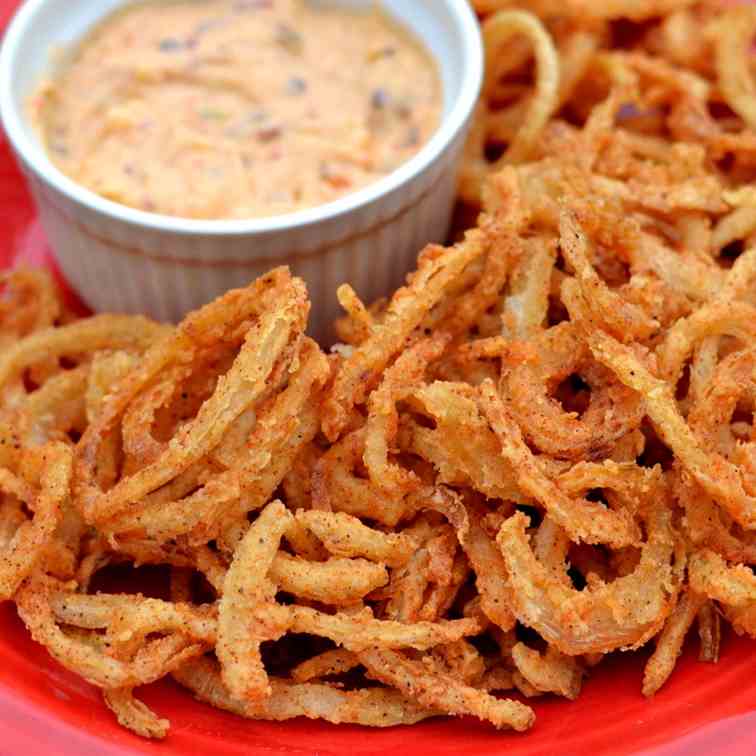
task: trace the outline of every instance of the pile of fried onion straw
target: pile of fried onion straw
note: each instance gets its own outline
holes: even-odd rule
[[[522,699],[547,693],[576,699],[583,681],[606,654],[651,645],[642,691],[650,697],[667,681],[690,629],[700,636],[701,660],[717,662],[721,622],[756,637],[756,427],[756,83],[751,47],[756,31],[755,6],[673,0],[534,0],[522,3],[476,0],[487,49],[487,80],[461,178],[461,198],[479,221],[454,247],[427,246],[407,282],[389,300],[366,307],[347,284],[338,293],[347,315],[337,326],[340,342],[328,356],[304,334],[310,305],[302,282],[279,268],[243,290],[230,292],[172,328],[131,316],[72,317],[46,274],[24,270],[4,275],[0,313],[0,597],[13,601],[30,632],[60,663],[100,688],[121,723],[144,736],[163,737],[170,726],[135,697],[133,690],[169,674],[203,701],[250,718],[281,720],[299,716],[378,726],[405,724],[442,714],[473,715],[499,728],[529,729],[535,716]]]

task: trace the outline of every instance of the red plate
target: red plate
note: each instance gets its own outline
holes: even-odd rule
[[[378,731],[299,720],[282,724],[246,721],[194,702],[192,697],[171,683],[154,684],[141,691],[146,702],[173,724],[167,741],[158,745],[143,741],[120,728],[101,701],[97,690],[61,667],[28,637],[11,604],[0,606],[0,754],[55,753],[64,756],[86,753],[124,756],[137,753],[186,754],[240,754],[259,753],[336,755],[341,754],[384,754],[402,751],[416,755],[506,754],[510,756],[533,756],[545,754],[650,754],[668,756],[725,753],[736,756],[756,753],[756,659],[750,642],[727,633],[718,666],[696,662],[694,647],[688,649],[670,682],[654,700],[646,701],[640,693],[642,666],[647,653],[624,654],[602,665],[586,684],[578,703],[546,698],[533,702],[538,721],[529,735],[502,734],[474,720],[432,721],[409,727]],[[20,174],[0,133],[0,265],[9,265],[55,266]],[[4,26],[18,0],[0,0],[0,29]]]

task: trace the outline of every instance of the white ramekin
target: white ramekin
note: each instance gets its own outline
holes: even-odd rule
[[[117,0],[25,0],[7,29],[0,53],[0,117],[37,205],[40,218],[65,276],[93,310],[145,313],[162,320],[174,320],[232,287],[241,286],[273,267],[285,263],[306,280],[313,303],[310,332],[327,341],[329,324],[340,313],[334,292],[340,283],[349,282],[366,301],[372,301],[399,285],[424,243],[445,240],[454,203],[458,163],[482,80],[482,50],[478,25],[467,0],[379,0],[387,12],[409,28],[427,45],[439,64],[444,92],[444,118],[438,131],[421,152],[389,176],[338,201],[303,211],[264,219],[203,221],[182,219],[135,210],[104,199],[67,178],[51,163],[26,113],[26,100],[42,77],[49,73],[51,51],[76,43],[91,25],[128,1]],[[348,0],[363,6],[367,0]]]

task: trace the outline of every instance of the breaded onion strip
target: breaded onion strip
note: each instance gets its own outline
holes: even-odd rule
[[[216,640],[217,632],[215,611],[185,603],[175,603],[133,595],[106,594],[88,595],[60,591],[50,596],[50,605],[58,622],[67,625],[88,629],[106,629],[115,621],[128,625],[133,632],[145,635],[152,633],[181,633],[189,637],[214,645]]]
[[[115,351],[99,351],[95,353],[88,370],[88,384],[86,389],[85,400],[87,422],[92,423],[99,412],[108,396],[114,391],[118,384],[138,363],[138,357],[130,352],[122,350]]]
[[[615,510],[625,509],[631,513],[635,513],[648,501],[666,497],[667,493],[663,473],[659,466],[652,468],[638,466],[634,462],[618,463],[606,459],[603,463],[579,462],[558,476],[557,481],[560,487],[570,496],[584,496],[590,489],[602,489],[609,504]]]
[[[440,644],[456,641],[463,637],[478,634],[480,627],[475,619],[444,620],[437,622],[422,622],[408,623],[375,619],[368,608],[356,614],[348,615],[343,613],[332,615],[302,606],[276,607],[277,612],[283,617],[288,615],[288,627],[290,632],[310,634],[328,638],[347,649],[358,652],[377,645],[390,648],[412,648],[418,650],[426,650]]]
[[[473,287],[459,295],[450,304],[450,310],[433,326],[439,331],[458,339],[477,326],[488,311],[497,306],[500,301],[502,291],[509,276],[513,263],[523,255],[523,245],[515,231],[521,220],[517,209],[507,208],[491,219],[481,216],[481,226],[490,241],[487,254],[481,274]],[[500,182],[504,181],[506,177],[500,177]],[[514,198],[516,189],[512,189]]]
[[[491,723],[499,729],[507,727],[520,731],[528,730],[535,722],[535,715],[530,708],[516,701],[496,699],[488,694],[465,685],[449,674],[431,671],[420,662],[411,660],[401,653],[377,647],[359,654],[360,661],[367,669],[370,676],[396,688],[409,698],[430,709],[440,710],[450,714],[470,714]]]
[[[552,576],[568,587],[573,584],[567,572],[568,566],[567,562],[570,547],[572,543],[565,531],[554,522],[553,518],[545,515],[533,538],[533,547],[536,558],[550,571]]]
[[[513,350],[503,358],[502,392],[517,422],[528,441],[545,454],[566,459],[599,458],[607,453],[621,437],[640,425],[642,410],[640,399],[619,382],[611,373],[593,360],[578,325],[566,321],[544,331],[529,342],[530,350]],[[584,377],[591,388],[590,403],[581,417],[566,411],[552,395],[553,387],[575,373]]]
[[[377,644],[393,648],[410,648],[425,650],[443,643],[455,642],[466,636],[479,632],[479,624],[473,619],[407,623],[375,619],[369,609],[349,615],[342,613],[332,615],[304,606],[284,606],[269,603],[259,606],[255,614],[264,626],[274,629],[277,637],[285,632],[304,633],[324,637],[356,652]],[[138,633],[177,632],[210,645],[216,645],[217,656],[226,655],[227,636],[221,637],[220,626],[224,620],[219,607],[217,624],[212,612],[131,596],[132,607],[128,607],[129,597],[113,596],[82,596],[57,592],[50,597],[51,608],[58,621],[89,629],[107,628],[118,616]],[[251,642],[248,624],[244,624],[245,614],[239,613],[237,635],[245,644],[231,650],[240,657]],[[224,596],[229,594],[227,585]]]
[[[756,576],[749,567],[742,565],[728,565],[722,557],[709,549],[703,549],[693,553],[689,559],[689,581],[692,589],[705,596],[726,605],[738,608],[750,607],[756,604]]]
[[[618,548],[638,543],[640,533],[631,513],[623,509],[614,511],[586,499],[572,499],[547,473],[539,459],[533,455],[523,439],[521,431],[502,402],[491,382],[485,382],[480,388],[480,405],[501,445],[501,453],[516,472],[518,483],[522,490],[545,507],[550,517],[576,541],[610,544]]]
[[[411,346],[399,356],[394,364],[385,370],[380,384],[370,395],[365,433],[365,447],[363,459],[373,484],[387,493],[400,496],[410,492],[420,486],[420,481],[414,473],[389,460],[389,454],[394,445],[398,431],[399,419],[396,404],[406,398],[414,388],[423,382],[428,365],[441,356],[449,340],[445,334],[439,334],[431,338],[424,339]]]
[[[524,254],[513,269],[509,291],[503,303],[502,322],[502,335],[512,339],[525,339],[542,327],[546,321],[552,273],[557,257],[556,240],[547,238],[539,239],[529,240]]]
[[[350,691],[344,691],[326,684],[304,683],[299,684],[279,679],[271,679],[271,693],[266,699],[259,701],[248,701],[233,697],[223,683],[216,664],[211,659],[195,659],[174,672],[173,676],[182,685],[192,691],[198,699],[211,705],[247,718],[280,721],[301,717],[324,720],[336,724],[354,723],[366,726],[385,727],[414,723],[431,716],[436,716],[439,712],[420,708],[416,702],[394,690],[378,688]]]
[[[180,634],[166,636],[150,643],[139,650],[131,661],[125,662],[115,659],[77,635],[64,633],[57,625],[49,598],[60,591],[60,586],[46,578],[32,576],[18,591],[16,601],[19,614],[35,640],[46,647],[48,651],[60,664],[78,674],[94,685],[108,689],[117,688],[130,688],[156,681],[189,659],[202,654],[207,650],[207,644],[197,643]]]
[[[64,310],[60,292],[49,270],[20,267],[4,271],[0,276],[0,345],[4,350],[8,344],[33,333],[53,326]]]
[[[583,670],[576,660],[559,652],[555,647],[549,646],[543,655],[530,648],[520,641],[512,647],[512,659],[519,673],[539,692],[551,692],[574,701],[578,697],[581,689]]]
[[[747,238],[756,232],[756,207],[747,206],[738,207],[720,219],[712,231],[710,243],[710,252],[717,257],[727,245],[735,241],[739,241]],[[730,198],[726,197],[729,203]]]
[[[457,532],[460,543],[469,560],[476,577],[476,586],[479,592],[481,609],[485,617],[504,631],[512,629],[515,624],[515,618],[510,606],[510,599],[506,564],[494,542],[481,526],[479,513],[470,512],[467,532]]]
[[[173,396],[177,386],[191,374],[192,364],[188,365],[179,365],[168,371],[162,379],[135,398],[124,414],[121,427],[123,450],[132,469],[137,469],[153,463],[165,449],[166,444],[155,440],[152,430],[156,414]]]
[[[393,529],[405,515],[408,509],[403,497],[389,495],[379,489],[369,481],[355,474],[355,467],[362,464],[365,440],[365,427],[346,435],[333,445],[316,463],[312,477],[312,509],[329,512],[342,512],[352,516],[370,519]]]
[[[103,529],[130,538],[147,536],[161,542],[186,534],[193,545],[203,544],[218,536],[224,518],[245,516],[247,512],[259,509],[269,500],[302,447],[311,441],[318,431],[317,396],[328,376],[327,360],[315,343],[306,338],[299,353],[300,368],[289,379],[287,387],[260,407],[254,429],[240,445],[227,455],[230,469],[210,478],[199,490],[195,490],[199,481],[192,467],[169,484],[130,508],[128,512],[102,525]],[[172,499],[169,492],[186,476],[186,488],[177,488],[173,492],[178,498]],[[205,469],[200,465],[195,472],[206,475]],[[181,498],[182,493],[194,491],[191,495]]]
[[[434,529],[428,514],[424,514],[415,519],[403,532],[414,540],[419,546],[404,566],[392,571],[389,585],[379,592],[378,597],[387,599],[381,610],[382,618],[404,622],[417,622],[429,585],[430,557],[428,546],[433,537]]]
[[[85,364],[54,375],[47,379],[41,387],[27,395],[26,401],[22,403],[17,421],[19,434],[25,446],[34,446],[43,444],[49,441],[68,441],[67,432],[73,430],[82,432],[86,426],[85,392],[88,380],[89,366]]]
[[[590,335],[591,348],[597,358],[613,370],[622,382],[643,395],[647,413],[651,419],[657,432],[672,449],[681,464],[722,507],[737,521],[746,528],[756,528],[756,497],[746,492],[738,469],[717,453],[707,454],[679,412],[670,384],[653,376],[632,351],[604,333],[595,332]]]
[[[469,485],[492,499],[519,501],[524,497],[515,480],[514,473],[509,463],[501,457],[497,440],[477,407],[474,390],[466,384],[436,381],[415,391],[413,398],[436,423],[436,429],[431,429],[415,424],[410,424],[409,446],[412,451],[432,463],[437,470],[439,483]]]
[[[743,119],[751,130],[756,130],[756,85],[750,64],[753,40],[756,35],[756,9],[749,5],[741,5],[736,8],[728,9],[717,22],[717,30],[715,50],[715,64],[718,77],[718,85],[728,106]]]
[[[756,307],[743,302],[725,301],[715,301],[699,309],[688,317],[678,320],[667,332],[663,341],[657,349],[660,376],[673,383],[677,383],[687,360],[691,355],[695,347],[709,337],[726,335],[736,337],[748,343],[756,341]]]
[[[693,406],[700,404],[702,395],[710,384],[715,369],[719,358],[720,338],[716,336],[711,336],[703,339],[693,352],[693,358],[690,364],[688,396],[680,402],[681,408],[685,407],[688,397]]]
[[[201,487],[188,496],[176,501],[152,501],[146,497],[134,507],[135,512],[127,511],[124,515],[118,516],[101,526],[103,533],[114,533],[116,537],[125,540],[148,538],[158,544],[189,534],[196,528],[211,529],[218,526],[219,512],[234,508],[240,498],[241,490],[237,476],[233,473],[225,473],[212,478]],[[196,543],[209,541],[212,536],[196,538]]]
[[[169,721],[156,716],[154,712],[142,702],[133,697],[133,688],[103,689],[103,699],[106,704],[116,716],[118,721],[122,726],[143,737],[157,739],[165,738],[170,727]]]
[[[529,0],[527,7],[533,13],[547,17],[567,17],[576,20],[586,18],[597,20],[604,20],[625,18],[636,21],[666,16],[676,11],[692,6],[696,0],[604,0],[600,3],[596,3],[592,0]],[[512,5],[512,0],[472,0],[473,7],[479,13],[489,13]]]
[[[173,479],[218,445],[233,422],[247,409],[265,396],[272,386],[284,377],[298,348],[309,307],[303,282],[291,277],[286,269],[276,269],[247,289],[232,291],[188,317],[169,338],[154,347],[109,402],[106,409],[87,429],[77,448],[77,499],[88,521],[105,521]],[[211,332],[216,338],[237,323],[237,328],[255,318],[244,334],[243,343],[230,370],[219,379],[211,397],[205,401],[195,417],[179,429],[157,460],[128,477],[123,478],[111,489],[104,493],[94,480],[102,438],[110,435],[133,399],[186,352],[192,353]]]
[[[451,609],[471,570],[465,554],[457,553],[454,557],[447,575],[442,579],[437,579],[431,583],[430,589],[418,613],[418,619],[426,621],[438,621]],[[429,570],[430,577],[434,578],[434,567],[431,555],[431,562]]]
[[[690,590],[686,590],[683,594],[674,610],[669,617],[656,641],[656,649],[645,665],[642,691],[645,696],[649,697],[655,694],[665,683],[671,675],[682,652],[683,644],[686,636],[707,598]]]
[[[747,634],[752,638],[756,639],[756,602],[751,604],[737,607],[726,605],[718,605],[722,615],[730,624],[735,632],[739,635]]]
[[[283,552],[279,552],[274,559],[268,576],[281,590],[299,597],[309,599],[336,606],[349,606],[362,599],[370,592],[388,583],[389,578],[385,566],[362,559],[352,559],[332,558],[322,562],[313,562],[297,557],[293,557]]]
[[[484,658],[468,640],[461,640],[454,643],[442,645],[433,650],[432,654],[435,660],[439,662],[461,681],[468,685],[478,686],[485,673],[486,669],[486,663]]]
[[[24,369],[38,362],[68,355],[84,354],[104,349],[135,349],[142,352],[169,332],[170,328],[140,316],[116,315],[97,315],[65,326],[38,331],[8,347],[0,357],[0,386],[6,386],[9,381],[19,376]]]
[[[282,356],[285,362],[292,358],[286,355],[287,346],[303,329],[302,302],[291,301],[282,311],[263,314],[257,326],[251,329],[234,364],[227,374],[220,378],[213,396],[203,404],[196,418],[178,431],[168,446],[153,463],[118,483],[98,504],[94,502],[89,516],[96,512],[100,519],[114,514],[142,496],[168,482],[177,472],[181,472],[220,442],[224,432],[239,415],[259,398],[266,389],[277,362]]]
[[[651,184],[646,184],[631,180],[624,182],[598,175],[593,175],[590,182],[594,193],[617,198],[631,205],[635,204],[655,213],[673,214],[686,211],[697,211],[711,213],[725,212],[727,207],[721,198],[724,187],[721,181],[710,175],[699,177],[667,186],[657,187]],[[710,270],[714,266],[708,265],[706,269]],[[694,255],[689,255],[689,259],[695,259]],[[675,255],[679,260],[680,255]]]
[[[618,294],[610,290],[606,284],[598,275],[589,258],[587,237],[576,214],[565,208],[560,215],[560,249],[567,262],[575,272],[577,284],[575,295],[580,298],[581,307],[592,326],[599,324],[623,341],[647,339],[659,329],[659,323],[651,318],[639,307],[625,300]]]
[[[717,663],[719,660],[721,637],[721,626],[720,615],[717,610],[715,603],[709,599],[700,609],[698,613],[698,627],[700,642],[699,661],[713,663]]]
[[[705,448],[719,452],[734,462],[746,451],[751,442],[739,442],[734,436],[730,428],[735,413],[741,401],[750,402],[751,406],[756,402],[756,349],[751,348],[729,354],[713,370],[707,385],[701,391],[688,415],[688,423]]]
[[[374,326],[374,319],[372,315],[350,285],[345,283],[338,287],[336,294],[339,303],[346,313],[349,320],[351,334],[353,338],[350,342],[351,345],[359,344],[368,339]]]
[[[291,670],[290,676],[294,682],[302,683],[321,678],[342,674],[348,672],[360,664],[359,659],[356,654],[345,649],[332,649],[299,664]]]
[[[225,579],[223,594],[219,606],[216,653],[220,662],[224,682],[235,697],[258,701],[272,693],[260,654],[260,642],[277,638],[287,629],[271,621],[267,611],[275,597],[275,587],[267,577],[283,536],[293,517],[280,501],[274,501],[263,510],[249,529],[239,545]]]
[[[451,248],[427,247],[420,257],[418,270],[408,278],[408,285],[395,292],[381,321],[375,324],[370,338],[356,348],[351,356],[340,365],[329,393],[324,403],[323,430],[329,440],[334,441],[339,438],[346,428],[355,405],[362,404],[392,357],[402,348],[410,335],[442,297],[466,267],[477,260],[485,253],[486,245],[479,231],[469,232],[463,242]]]
[[[648,541],[642,546],[640,560],[633,572],[610,583],[597,579],[580,592],[556,579],[544,565],[538,561],[530,546],[527,532],[528,518],[519,512],[508,519],[500,529],[497,540],[508,569],[512,606],[519,621],[535,630],[547,641],[566,654],[573,655],[639,647],[659,631],[673,607],[681,583],[684,561],[671,526],[670,512],[657,504],[649,504],[652,508],[647,517]]]
[[[328,552],[339,557],[364,557],[378,563],[383,563],[391,567],[398,567],[404,565],[418,548],[418,543],[410,536],[403,533],[384,533],[364,525],[358,518],[341,512],[297,511],[296,518],[323,543]]]
[[[718,298],[722,300],[731,301],[746,298],[756,279],[756,244],[751,244],[735,260],[732,267],[727,274]]]
[[[293,553],[310,561],[321,562],[328,558],[329,552],[324,547],[321,541],[296,518],[287,531],[285,538]],[[362,556],[358,554],[346,554],[345,556]],[[292,510],[291,504],[287,502],[289,509]]]
[[[703,302],[714,299],[720,291],[725,276],[719,267],[704,263],[700,258],[688,252],[680,253],[662,243],[656,236],[641,232],[631,261],[632,273],[637,274],[651,271],[668,285],[670,290],[687,297],[694,302]]]
[[[536,74],[535,91],[521,127],[503,157],[493,167],[493,171],[507,163],[523,162],[531,156],[536,142],[546,124],[558,106],[559,100],[559,58],[551,38],[539,19],[530,13],[514,10],[498,12],[484,21],[482,31],[486,54],[486,79],[483,92],[490,92],[495,85],[499,75],[497,57],[501,48],[517,35],[524,35],[531,41],[536,62]]]
[[[52,543],[56,530],[63,517],[63,507],[69,498],[72,467],[72,454],[69,447],[61,443],[51,443],[39,451],[43,466],[38,494],[26,503],[34,510],[33,520],[22,522],[0,555],[0,600],[9,600],[43,558],[46,550]]]

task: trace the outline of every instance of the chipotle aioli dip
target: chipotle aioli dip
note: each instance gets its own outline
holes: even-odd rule
[[[239,219],[276,215],[329,202],[382,178],[417,153],[439,127],[441,109],[441,87],[435,62],[415,39],[376,8],[354,10],[319,0],[183,0],[133,4],[106,19],[88,36],[53,80],[44,83],[29,105],[52,161],[73,180],[112,201],[147,211],[188,218]]]

